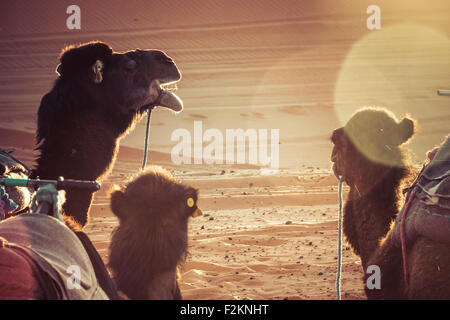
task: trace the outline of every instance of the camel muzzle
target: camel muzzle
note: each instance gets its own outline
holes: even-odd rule
[[[156,79],[151,81],[149,90],[150,100],[153,101],[147,105],[152,106],[159,106],[168,108],[178,113],[183,110],[183,101],[173,92],[176,90],[176,86],[173,88],[174,82],[161,84],[160,80]]]

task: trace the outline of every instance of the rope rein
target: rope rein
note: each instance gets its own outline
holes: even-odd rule
[[[151,115],[152,111],[155,106],[153,104],[147,111],[147,121],[145,138],[144,147],[144,154],[142,166],[142,169],[145,169],[147,162],[148,152],[148,148],[149,142],[148,144],[149,136],[150,125],[151,119]]]
[[[403,266],[404,288],[404,293],[407,295],[409,291],[409,277],[407,259],[406,236],[405,224],[406,220],[412,201],[415,196],[415,191],[412,191],[403,209],[403,213],[401,218],[400,229],[400,234],[402,257]],[[339,181],[338,188],[339,207],[338,214],[338,258],[337,273],[336,284],[337,300],[341,300],[341,284],[342,262],[342,221],[343,199],[342,192],[343,179],[336,174]]]
[[[338,189],[339,206],[338,215],[338,258],[337,271],[336,284],[337,300],[341,300],[341,283],[342,261],[342,212],[343,204],[342,189],[343,181],[342,177],[337,176],[339,180]]]
[[[2,199],[4,201],[11,211],[15,211],[19,206],[19,205],[15,203],[12,199],[10,199],[8,194],[5,189],[3,185],[0,185],[0,199]]]

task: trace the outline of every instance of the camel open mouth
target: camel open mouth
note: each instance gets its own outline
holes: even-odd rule
[[[179,80],[161,83],[160,79],[155,79],[151,81],[149,89],[149,96],[144,106],[159,106],[168,108],[178,113],[182,111],[183,107],[183,102],[175,93],[178,88],[177,83]]]
[[[161,83],[160,86],[162,90],[170,91],[175,93],[177,91],[178,87],[177,85],[178,81],[171,81],[173,82]]]

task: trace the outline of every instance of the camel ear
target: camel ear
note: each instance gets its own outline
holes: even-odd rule
[[[61,68],[57,69],[61,76],[66,77],[69,79],[83,79],[87,74],[90,80],[95,81],[97,83],[101,82],[103,76],[102,72],[104,63],[106,66],[106,61],[112,57],[113,51],[111,47],[105,43],[96,41],[78,45],[80,46],[68,46],[63,49],[59,57]]]
[[[91,69],[92,71],[91,75],[90,73],[90,77],[96,85],[102,82],[103,80],[103,71],[104,65],[102,61],[100,60],[96,60]]]
[[[120,190],[115,190],[110,196],[110,203],[111,209],[116,216],[122,219],[124,219],[126,215],[127,201],[126,195]]]
[[[406,117],[399,123],[398,128],[398,135],[399,139],[398,141],[398,145],[405,143],[415,134],[416,130],[416,124],[415,120],[413,120],[407,117]]]

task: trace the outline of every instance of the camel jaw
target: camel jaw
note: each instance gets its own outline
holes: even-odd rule
[[[342,178],[338,171],[336,163],[334,162],[332,166],[332,169],[334,174],[338,180],[341,180]]]
[[[183,109],[183,103],[181,99],[174,93],[176,90],[176,84],[179,80],[161,83],[161,81],[157,79],[153,79],[150,84],[148,95],[144,103],[145,107],[155,106],[159,106],[168,108],[172,110],[177,113],[181,112]]]

